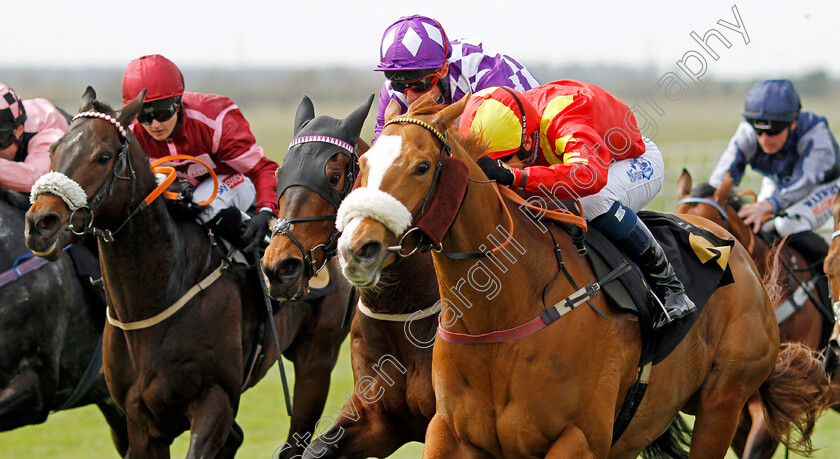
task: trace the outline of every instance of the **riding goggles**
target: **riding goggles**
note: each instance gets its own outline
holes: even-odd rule
[[[149,125],[153,123],[153,121],[164,122],[169,120],[178,112],[178,105],[176,102],[172,102],[167,105],[161,106],[144,106],[143,110],[137,117],[138,122],[145,125]]]
[[[398,81],[394,79],[391,79],[391,86],[395,91],[403,93],[409,90],[416,93],[424,93],[431,89],[439,80],[439,74],[436,70],[435,72],[411,81]]]
[[[775,136],[781,133],[791,125],[791,122],[785,121],[777,121],[753,119],[747,119],[747,121],[753,128],[756,134],[757,135],[766,134],[770,136]]]

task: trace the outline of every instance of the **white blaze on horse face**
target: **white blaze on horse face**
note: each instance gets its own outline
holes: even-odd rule
[[[367,187],[379,189],[385,174],[400,154],[402,149],[402,136],[385,135],[379,137],[374,145],[363,155],[366,159],[368,167],[368,174]]]

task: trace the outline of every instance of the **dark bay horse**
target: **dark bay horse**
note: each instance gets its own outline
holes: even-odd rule
[[[717,289],[682,343],[649,373],[647,391],[625,432],[612,445],[614,421],[629,388],[640,373],[641,333],[636,317],[620,310],[600,294],[589,298],[595,308],[567,306],[577,289],[561,274],[548,229],[513,207],[503,190],[487,181],[474,159],[478,150],[474,140],[465,141],[452,129],[467,100],[442,108],[423,96],[399,119],[394,105],[386,113],[386,126],[376,144],[360,160],[360,187],[344,200],[338,214],[337,226],[344,229],[338,246],[343,272],[355,285],[375,285],[384,267],[393,263],[401,239],[411,224],[420,229],[435,208],[434,225],[422,227],[434,244],[433,258],[443,305],[438,333],[442,338],[434,344],[432,370],[437,410],[427,430],[424,457],[549,457],[635,457],[651,444],[664,442],[663,433],[677,434],[674,418],[680,410],[695,415],[690,457],[724,457],[728,448],[747,397],[759,390],[767,405],[769,423],[779,435],[810,424],[822,408],[828,384],[819,362],[802,346],[787,346],[780,352],[774,309],[748,253],[736,241],[728,260],[735,282]],[[582,286],[596,279],[567,232],[554,231],[568,276]],[[686,216],[686,220],[727,240],[727,231],[701,218]],[[585,227],[581,218],[565,215],[563,220]],[[807,428],[798,447],[809,449]],[[461,340],[482,340],[485,344],[464,344]],[[604,311],[607,321],[593,310]]]
[[[117,112],[96,99],[92,87],[83,95],[81,108],[65,135],[53,145],[51,170],[56,174],[50,188],[40,193],[26,216],[26,242],[35,254],[54,260],[61,256],[61,248],[72,242],[81,227],[97,232],[104,283],[110,309],[103,342],[105,377],[113,398],[128,417],[130,452],[135,457],[168,457],[171,441],[186,429],[191,431],[188,457],[232,457],[242,441],[242,432],[234,420],[242,391],[261,380],[278,356],[269,327],[262,327],[267,311],[257,271],[228,266],[219,250],[214,250],[206,231],[191,219],[178,221],[170,215],[163,200],[149,198],[160,191],[145,154],[128,128],[142,106],[144,93]],[[326,391],[310,381],[328,380],[347,330],[340,327],[347,292],[338,292],[312,303],[292,302],[282,305],[273,320],[280,336],[279,349],[294,362],[297,376],[290,436],[311,431],[324,406]],[[165,320],[158,320],[179,304],[184,306]],[[278,416],[280,411],[282,393],[277,395]]]
[[[356,391],[349,396],[334,425],[311,444],[303,457],[344,457],[349,458],[386,457],[408,441],[423,441],[428,423],[436,408],[431,382],[431,344],[436,333],[437,313],[416,313],[434,307],[439,297],[430,254],[415,253],[384,269],[382,287],[362,290],[361,300],[365,313],[355,313],[351,326],[351,356]],[[368,112],[372,98],[343,120],[315,115],[313,103],[305,96],[296,113],[294,141],[278,175],[279,221],[262,261],[262,269],[268,281],[272,297],[286,299],[305,295],[315,271],[322,265],[332,268],[336,233],[334,220],[337,207],[349,191],[356,173],[356,155],[353,150]],[[339,274],[333,277],[335,282],[348,282]]]
[[[84,289],[69,257],[35,268],[38,264],[30,257],[17,264],[19,277],[12,277],[15,261],[29,252],[24,243],[24,211],[29,205],[27,196],[0,188],[0,273],[10,273],[0,276],[0,368],[0,432],[46,421],[49,413],[56,410],[96,404],[108,421],[117,450],[123,456],[128,448],[125,418],[116,407],[108,392],[97,356],[101,338],[105,311],[91,294]],[[27,262],[35,269],[29,271],[24,267]]]
[[[684,169],[677,183],[679,204],[676,211],[680,213],[701,216],[725,228],[747,249],[763,279],[773,283],[771,287],[777,289],[780,301],[777,310],[777,318],[785,317],[779,323],[780,342],[798,342],[816,351],[822,346],[824,318],[808,295],[793,295],[796,290],[810,285],[810,296],[819,298],[817,287],[809,283],[813,276],[806,259],[790,246],[773,247],[763,238],[755,234],[737,214],[742,200],[732,193],[732,184],[728,173],[719,189],[713,189],[707,184],[702,184],[692,191],[692,177]],[[733,448],[739,457],[760,458],[771,458],[778,444],[767,429],[760,400],[755,396],[748,405],[749,417],[743,418],[733,442]],[[777,258],[777,263],[767,258]],[[779,272],[771,273],[774,267]],[[835,393],[839,389],[835,384]]]

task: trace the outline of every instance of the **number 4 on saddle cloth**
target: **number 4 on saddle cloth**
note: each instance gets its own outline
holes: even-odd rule
[[[717,288],[733,283],[733,278],[728,262],[731,249],[734,244],[734,239],[724,240],[706,230],[693,225],[673,215],[647,211],[641,211],[638,215],[662,247],[678,278],[683,283],[687,295],[698,308],[691,314],[652,331],[653,312],[662,311],[639,268],[629,270],[619,277],[617,282],[608,282],[600,287],[621,309],[635,313],[639,318],[642,334],[642,353],[639,365],[657,364],[669,355],[693,326],[707,301]],[[624,262],[632,264],[629,259],[592,225],[588,225],[585,244],[596,278],[600,279]]]

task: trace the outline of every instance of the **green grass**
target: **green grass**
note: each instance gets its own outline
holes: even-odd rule
[[[0,458],[49,458],[86,459],[94,457],[118,457],[111,443],[107,425],[98,410],[92,406],[52,414],[47,422],[41,425],[25,427],[0,434]],[[237,456],[243,458],[270,458],[275,450],[285,443],[289,420],[285,412],[279,373],[275,366],[263,381],[243,395],[239,414],[237,420],[245,432],[245,440]],[[834,412],[827,412],[817,424],[813,442],[820,449],[814,457],[823,459],[836,458],[840,452],[840,415]],[[324,413],[331,413],[330,407],[340,408],[344,402],[344,395],[354,389],[349,361],[349,341],[344,342],[338,364],[333,374],[330,392]],[[422,453],[422,444],[412,443],[401,448],[391,457],[400,459],[419,458]],[[188,444],[188,434],[183,434],[175,441],[171,450],[173,458],[184,457]],[[774,457],[783,458],[785,453],[780,449]],[[291,371],[291,364],[286,362],[286,370]],[[735,458],[731,452],[727,457]]]
[[[651,209],[671,211],[675,203],[675,184],[678,173],[684,166],[692,172],[696,181],[705,181],[738,121],[743,95],[735,97],[692,98],[679,101],[663,107],[667,113],[658,119],[659,131],[656,141],[664,155],[666,163],[666,182],[660,195],[651,205]],[[95,408],[86,407],[52,415],[46,423],[0,434],[0,458],[71,458],[116,457],[104,419]],[[285,442],[288,426],[278,372],[273,368],[268,377],[255,388],[244,394],[237,419],[245,433],[245,441],[237,457],[250,458],[268,458]],[[282,107],[268,106],[242,107],[258,140],[269,157],[280,162],[292,137],[292,127],[295,105]],[[820,449],[815,458],[834,458],[840,456],[840,415],[830,411],[818,423],[813,441]],[[352,374],[349,363],[349,345],[345,342],[333,378],[325,412],[329,413],[331,407],[342,407],[345,394],[352,390]],[[825,115],[840,124],[840,104],[836,97],[816,100],[803,99],[803,105],[808,109]],[[341,119],[356,107],[315,100],[316,115],[327,114]],[[416,443],[405,446],[392,456],[396,458],[415,458],[421,455],[422,445]],[[173,457],[184,457],[189,436],[183,435],[175,441],[172,449]],[[373,112],[368,118],[362,137],[370,140],[373,131],[374,117]],[[758,188],[758,177],[753,173],[746,177],[741,186]],[[784,458],[784,452],[779,450],[774,457]],[[637,102],[631,98],[624,98],[630,104]],[[291,365],[287,361],[286,369],[291,373]]]

